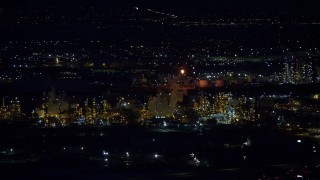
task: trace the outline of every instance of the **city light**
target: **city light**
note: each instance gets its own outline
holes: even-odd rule
[[[320,1],[292,3],[270,0],[266,3],[230,1],[207,1],[188,0],[188,2],[155,0],[142,2],[120,1],[59,1],[48,0],[40,3],[5,2],[0,8],[0,104],[0,166],[4,170],[1,175],[13,179],[22,179],[16,176],[60,177],[85,175],[88,179],[100,176],[111,179],[116,179],[164,177],[168,179],[228,179],[236,176],[242,179],[317,179],[320,164],[319,153],[320,127],[320,30]]]
[[[186,70],[182,69],[180,71],[181,75],[184,75],[185,71]]]

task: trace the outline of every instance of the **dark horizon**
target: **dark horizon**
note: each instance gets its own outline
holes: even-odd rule
[[[30,0],[28,1],[15,0],[11,1],[6,1],[1,3],[0,7],[35,7],[50,6],[62,8],[91,7],[89,6],[100,8],[128,8],[133,7],[150,8],[154,8],[157,10],[167,10],[180,12],[201,13],[210,13],[210,11],[223,11],[226,13],[237,11],[246,13],[255,12],[269,13],[273,11],[277,13],[284,13],[293,14],[297,13],[303,15],[303,14],[310,15],[319,15],[320,2],[316,0],[310,0],[306,2],[301,0],[290,0],[278,1],[274,0],[264,1],[247,0],[243,1],[231,0],[218,1],[202,0],[179,0],[173,2],[169,0],[154,1],[140,0],[89,0],[91,1],[83,0],[78,1],[74,0],[70,0],[66,1],[60,0]]]

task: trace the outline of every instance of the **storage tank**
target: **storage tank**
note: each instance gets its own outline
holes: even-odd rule
[[[209,86],[209,80],[208,80],[202,79],[204,80],[199,80],[198,86],[201,88],[208,88]]]
[[[224,87],[224,80],[221,79],[217,79],[215,82],[215,87]]]

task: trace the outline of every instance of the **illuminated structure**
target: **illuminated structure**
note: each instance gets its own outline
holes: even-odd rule
[[[40,108],[36,108],[36,112],[41,120],[42,119],[43,119],[45,124],[60,124],[65,125],[67,117],[68,117],[67,112],[69,108],[69,103],[65,102],[62,97],[56,97],[55,91],[53,87],[52,89],[48,94],[48,98],[44,97],[43,96],[42,102],[40,106]]]
[[[311,83],[313,82],[313,76],[314,72],[313,70],[313,66],[312,62],[308,62],[310,63],[304,64],[303,69],[303,78],[306,82]]]
[[[140,112],[140,121],[143,121],[147,119],[151,118],[151,116],[148,109],[147,108],[145,104],[141,109]]]
[[[183,82],[186,71],[182,68],[180,71],[179,77],[180,83],[178,83],[177,79],[171,79],[167,84],[167,88],[166,88],[169,92],[170,93],[164,92],[159,92],[156,96],[149,98],[148,104],[148,116],[159,118],[166,118],[173,117],[173,115],[177,110],[177,103],[183,101],[184,95],[187,95],[187,91],[188,87],[184,86],[184,82]]]
[[[5,102],[5,98],[7,98],[6,96],[4,99],[3,97],[3,102],[1,107],[0,108],[0,119],[5,120],[15,120],[21,118],[22,112],[21,114],[21,109],[20,100],[19,102],[18,97],[16,97],[12,100],[10,102],[8,106],[6,106]]]
[[[201,116],[205,116],[212,113],[212,106],[210,102],[209,101],[208,97],[203,95],[203,94],[202,92],[200,98],[199,96],[199,101],[194,103],[193,106],[193,107]]]
[[[308,62],[302,61],[297,60],[293,61],[293,57],[291,57],[291,58],[288,62],[288,59],[284,64],[284,66],[282,76],[282,83],[289,84],[295,84],[308,83],[312,83],[313,81],[313,66],[312,62]]]
[[[100,113],[99,118],[103,120],[108,120],[110,119],[111,111],[111,107],[110,103],[107,102],[109,101],[104,100],[103,99],[101,103],[102,105],[102,111]]]
[[[96,102],[96,100],[97,99],[93,98],[92,105],[92,119],[95,120],[96,120],[97,116]]]
[[[228,118],[227,115],[228,107],[229,95],[224,93],[218,93],[214,98],[214,106],[213,104],[214,115],[213,115],[217,120],[218,123],[226,124],[230,124],[231,123]]]
[[[219,93],[219,95],[218,93],[214,99],[214,112],[217,113],[223,114],[227,112],[227,105],[228,99],[229,101],[228,95],[227,95],[223,93]]]
[[[0,119],[2,120],[6,120],[10,118],[9,108],[7,105],[6,107],[5,100],[7,97],[5,97],[1,100],[3,101],[2,105],[0,109]]]
[[[289,63],[284,63],[283,76],[283,83],[291,83],[292,81],[291,71],[290,70]]]
[[[13,101],[12,99],[10,106],[9,105],[11,112],[11,116],[14,117],[19,117],[21,113],[21,107],[20,103],[18,99],[18,97],[16,97]]]
[[[112,123],[128,123],[127,117],[137,112],[140,123],[143,123],[143,121],[151,118],[171,118],[184,121],[192,111],[198,116],[193,118],[211,119],[213,118],[217,119],[218,123],[228,124],[235,123],[244,123],[256,120],[256,103],[254,98],[243,96],[235,99],[231,93],[219,93],[214,96],[211,102],[208,96],[200,95],[197,100],[193,100],[193,110],[188,106],[181,107],[178,103],[183,101],[184,92],[177,88],[168,93],[169,92],[159,92],[156,96],[150,97],[147,103],[145,103],[141,106],[135,106],[132,100],[130,102],[123,97],[120,97],[116,108],[113,109],[107,100],[102,100],[98,104],[96,98],[92,98],[91,103],[88,97],[83,103],[79,102],[79,104],[70,104],[64,101],[63,98],[56,98],[54,91],[49,92],[48,98],[45,94],[39,107],[32,111],[32,118],[39,118],[39,123],[43,123],[47,126],[68,125],[71,123],[76,123],[80,125],[106,125]],[[0,119],[18,119],[22,115],[21,110],[21,106],[18,98],[14,98],[7,106],[3,103],[0,109]],[[302,109],[297,103],[293,103],[290,110]],[[274,108],[277,109],[278,105]]]
[[[83,112],[83,108],[79,106],[81,105],[77,104],[77,107],[75,109],[75,117],[78,123],[78,121],[84,121],[85,118]],[[81,122],[80,124],[84,123],[85,122]]]
[[[47,108],[46,102],[47,102],[45,98],[43,96],[42,100],[42,104],[41,102],[40,108],[38,108],[36,109],[36,113],[37,113],[39,118],[44,120],[44,123],[48,124],[46,123],[48,123]]]
[[[243,97],[239,97],[237,101],[237,105],[235,107],[236,118],[236,122],[241,121],[239,122],[255,121],[256,119],[256,112],[255,105],[256,103],[254,98],[242,96]]]
[[[106,100],[104,100],[102,101],[103,109],[103,114],[107,113],[111,108],[110,102],[109,104]]]
[[[111,106],[106,100],[102,100],[100,105],[96,103],[96,98],[94,98],[92,99],[92,103],[93,104],[89,105],[89,98],[87,98],[84,103],[84,107],[82,108],[81,109],[81,113],[83,109],[84,111],[83,115],[86,124],[92,124],[96,122],[98,120],[104,120],[108,121],[111,117],[112,115],[111,110]]]
[[[86,124],[92,124],[93,122],[92,113],[92,109],[93,108],[89,107],[89,99],[87,98],[85,102],[85,108],[84,106],[85,112],[85,118]]]
[[[166,117],[171,117],[174,111],[173,107],[172,109],[170,103],[170,98],[171,94],[161,93],[160,92],[157,96],[153,97],[150,98],[148,103],[149,111],[152,116],[165,118]]]
[[[241,111],[242,111],[241,103],[240,103],[235,99],[234,99],[232,94],[230,93],[224,94],[226,93],[218,93],[214,98],[214,106],[213,104],[214,110],[214,117],[217,119],[218,123],[226,124],[230,124],[235,122],[239,120]]]

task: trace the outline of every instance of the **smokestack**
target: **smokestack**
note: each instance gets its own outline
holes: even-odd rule
[[[2,99],[2,107],[5,107],[5,100],[8,96],[4,97]]]

